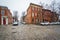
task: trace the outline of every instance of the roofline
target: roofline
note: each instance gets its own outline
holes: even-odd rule
[[[46,11],[50,11],[52,10],[46,9],[41,9]]]
[[[0,6],[2,8],[9,8],[6,6]]]
[[[36,5],[34,6],[44,7],[39,5],[38,4],[32,3],[31,3],[29,4],[32,5]]]

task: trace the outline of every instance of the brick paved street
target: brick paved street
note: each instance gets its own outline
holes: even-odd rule
[[[38,25],[34,25],[30,24],[30,25],[25,24],[27,25],[22,25],[14,26],[10,25],[6,26],[0,26],[0,40],[60,40],[60,25],[56,25],[44,26]]]

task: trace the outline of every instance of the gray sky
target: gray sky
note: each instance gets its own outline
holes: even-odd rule
[[[52,0],[0,0],[0,5],[2,5],[2,6],[7,6],[11,11],[17,10],[19,15],[19,18],[21,17],[23,11],[26,11],[30,3],[35,3],[35,4],[39,4],[39,2],[44,2],[44,3],[50,4]],[[58,0],[58,1],[60,1]],[[57,0],[56,0],[57,1]]]

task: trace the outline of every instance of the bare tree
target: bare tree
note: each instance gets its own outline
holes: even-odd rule
[[[23,11],[22,14],[22,16],[25,16],[25,11]]]
[[[47,9],[49,9],[49,5],[47,4],[46,4],[43,6]]]
[[[25,10],[24,12],[23,10],[21,18],[21,24],[24,20],[25,14]]]
[[[58,8],[57,6],[58,10],[58,14],[60,15],[60,3],[58,3]]]
[[[18,11],[13,11],[14,15],[14,20],[17,21],[18,21]]]
[[[56,3],[55,0],[53,0],[50,6],[53,12],[55,12],[55,7]]]
[[[42,2],[38,3],[42,6],[44,6],[44,3]]]
[[[42,7],[48,9],[49,7],[49,5],[43,2],[38,3],[42,6],[44,6]]]

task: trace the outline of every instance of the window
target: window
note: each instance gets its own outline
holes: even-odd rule
[[[4,16],[5,11],[3,10],[1,10],[2,17],[3,16]]]
[[[36,22],[38,22],[38,19],[36,19]]]
[[[39,7],[38,10],[39,11],[40,11]]]
[[[35,16],[37,16],[37,13],[35,13]]]
[[[32,17],[34,17],[34,13],[32,13]]]
[[[2,9],[5,9],[5,7],[2,7]]]
[[[32,7],[33,12],[34,11],[34,7]]]
[[[38,10],[37,9],[39,8],[35,7],[35,11],[37,12]]]

